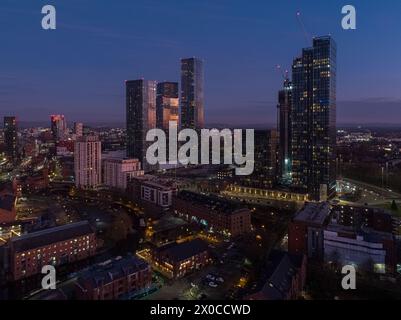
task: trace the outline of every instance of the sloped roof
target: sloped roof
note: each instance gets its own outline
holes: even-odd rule
[[[36,248],[42,247],[48,245],[52,243],[59,242],[90,234],[94,232],[91,227],[88,221],[80,221],[82,222],[73,223],[47,229],[27,234],[17,237],[11,239],[11,243],[13,247],[16,252],[21,252]]]

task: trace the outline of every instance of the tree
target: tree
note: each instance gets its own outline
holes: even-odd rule
[[[396,211],[398,211],[398,207],[396,202],[394,201],[396,200],[393,200],[391,206],[391,210]]]

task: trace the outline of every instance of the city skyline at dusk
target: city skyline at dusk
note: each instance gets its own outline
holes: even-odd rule
[[[257,313],[269,317],[273,305],[284,311],[327,301],[364,301],[382,312],[370,300],[401,300],[401,95],[398,89],[401,79],[401,43],[395,35],[400,23],[401,2],[389,6],[380,2],[356,0],[348,4],[338,1],[294,0],[167,0],[48,0],[2,0],[0,7],[1,68],[0,75],[0,279],[0,301],[56,300],[75,301],[123,301],[140,319],[205,316],[251,317]],[[300,302],[292,309],[291,301]]]
[[[295,3],[287,1],[269,2],[255,1],[254,5],[244,8],[241,1],[231,1],[192,3],[178,1],[167,4],[159,1],[130,3],[125,1],[117,6],[105,1],[98,1],[95,6],[81,6],[79,1],[70,1],[67,5],[60,1],[54,1],[57,11],[57,30],[46,32],[40,28],[41,12],[37,5],[24,1],[17,3],[4,1],[0,15],[3,26],[0,30],[5,46],[3,52],[3,73],[0,77],[0,116],[16,115],[21,122],[47,121],[49,115],[56,113],[65,114],[68,120],[92,123],[104,122],[123,123],[125,112],[124,80],[143,78],[160,81],[180,81],[180,58],[198,56],[204,61],[205,95],[205,124],[259,125],[274,124],[276,119],[277,92],[282,84],[282,78],[275,66],[279,64],[284,69],[290,69],[292,59],[302,54],[300,48],[310,46],[295,13],[300,10],[303,23],[310,37],[331,34],[335,39],[340,50],[338,57],[337,124],[393,124],[400,115],[401,98],[395,86],[401,81],[400,75],[395,72],[399,64],[400,44],[391,42],[390,25],[398,25],[396,10],[356,0],[358,24],[356,30],[342,30],[341,25],[341,5],[338,1],[322,4],[305,1]],[[185,12],[197,12],[189,17]]]

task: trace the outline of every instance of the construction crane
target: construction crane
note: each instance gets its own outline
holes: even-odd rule
[[[306,41],[308,45],[310,44],[312,39],[311,35],[307,32],[306,28],[302,20],[301,13],[302,12],[298,11],[296,13],[296,17],[300,27],[302,31]],[[289,71],[287,70],[283,70],[281,66],[282,65],[276,65],[276,68],[278,72],[280,72],[281,75],[284,81],[285,81],[289,80],[288,73],[289,75]]]
[[[284,80],[288,80],[288,75],[289,71],[287,70],[283,70],[281,67],[281,65],[276,65],[276,68],[280,73],[283,79]]]
[[[297,20],[301,28],[305,38],[307,44],[309,45],[312,39],[311,35],[307,32],[306,28],[302,20],[301,13],[302,12],[298,11],[296,13]]]

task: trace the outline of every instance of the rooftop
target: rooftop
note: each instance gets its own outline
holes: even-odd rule
[[[156,249],[159,253],[166,255],[176,261],[182,261],[191,258],[191,257],[206,251],[208,250],[208,244],[204,241],[200,239],[196,239],[190,241],[178,244],[177,243],[173,243],[160,247]]]
[[[175,217],[171,215],[163,215],[160,219],[154,222],[153,225],[154,232],[160,232],[173,229],[187,224],[188,223],[179,218]]]
[[[178,199],[184,200],[192,204],[196,205],[200,205],[207,208],[207,209],[215,211],[219,213],[226,214],[231,214],[239,210],[243,209],[248,210],[246,207],[219,197],[211,195],[204,195],[196,193],[189,191],[181,191],[177,196]]]
[[[45,246],[54,243],[59,242],[78,237],[87,235],[93,233],[93,231],[88,221],[80,221],[82,222],[73,223],[47,229],[31,233],[25,234],[19,237],[12,238],[10,241],[13,247],[16,252],[23,252],[28,250]]]
[[[147,174],[145,175],[137,176],[132,178],[132,181],[140,181],[142,184],[150,186],[164,190],[169,190],[172,188],[176,188],[176,181],[173,179],[162,179],[156,176]]]
[[[276,250],[272,250],[270,254],[258,286],[256,290],[261,291],[266,298],[270,300],[281,300],[286,298],[287,292],[291,289],[292,283],[292,279],[301,267],[303,260],[303,256],[301,255],[290,254],[286,252]]]
[[[325,222],[327,217],[329,217],[330,212],[330,208],[329,203],[325,202],[320,203],[308,203],[299,211],[296,214],[294,221],[307,223],[322,226]]]
[[[364,241],[371,243],[380,243],[384,240],[392,241],[394,237],[393,237],[392,233],[378,231],[371,228],[365,227],[363,226],[359,228],[355,228],[354,226],[347,226],[341,225],[334,223],[330,223],[326,230],[330,232],[334,232],[338,233],[340,237],[354,239],[358,237],[362,237]]]
[[[113,157],[111,158],[105,158],[104,161],[106,162],[115,163],[119,163],[123,164],[128,163],[138,163],[139,161],[139,159],[135,158],[131,158],[125,157],[123,158]],[[102,156],[103,158],[103,153]]]
[[[78,282],[82,284],[83,282],[90,283],[94,288],[99,287],[111,282],[115,280],[137,272],[139,271],[148,269],[149,265],[143,260],[135,256],[129,256],[124,258],[120,257],[100,263],[89,268],[83,271],[78,274]]]

